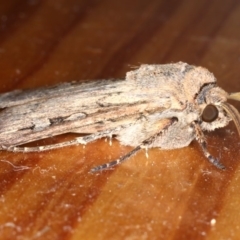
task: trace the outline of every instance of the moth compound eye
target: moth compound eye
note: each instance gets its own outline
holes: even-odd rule
[[[217,107],[211,104],[210,104],[206,106],[202,113],[202,116],[201,117],[204,122],[212,122],[218,118],[218,112],[219,114]]]

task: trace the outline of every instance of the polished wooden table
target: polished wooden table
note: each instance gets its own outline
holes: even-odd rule
[[[240,166],[239,139],[235,126],[231,123],[228,127],[206,134],[210,152],[215,156],[219,157],[226,167],[225,171],[218,170],[207,161],[197,143],[193,142],[189,147],[169,151],[157,149],[149,149],[147,159],[143,150],[120,166],[105,172],[89,175],[89,169],[96,165],[114,160],[130,151],[132,147],[124,146],[114,139],[111,146],[108,139],[101,139],[84,147],[80,145],[38,153],[13,153],[2,151],[0,155],[0,239],[43,239],[73,239],[124,239],[128,240],[155,239],[207,239],[211,240],[240,239]],[[159,64],[182,61],[206,67],[215,74],[219,85],[229,92],[240,91],[240,2],[236,0],[202,0],[198,1],[186,0],[134,0],[130,1],[126,0],[68,0],[49,1],[31,0],[27,1],[13,0],[6,1],[0,0],[0,88],[1,92],[22,88],[32,88],[76,80],[89,79],[124,78],[126,72],[143,63],[155,63]],[[73,137],[70,133],[64,136],[47,139],[44,144],[64,141]],[[240,104],[232,102],[239,110]]]

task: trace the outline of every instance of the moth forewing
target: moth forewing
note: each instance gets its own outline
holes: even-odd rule
[[[183,147],[189,145],[192,140],[196,139],[202,148],[204,154],[210,162],[219,168],[224,168],[208,151],[203,131],[226,126],[232,117],[239,131],[239,115],[236,109],[226,103],[227,97],[236,99],[236,95],[229,95],[216,85],[216,80],[211,72],[201,67],[192,66],[181,62],[175,64],[155,65],[141,65],[138,69],[128,72],[125,80],[102,80],[86,82],[78,82],[66,83],[50,87],[24,91],[18,90],[0,95],[0,105],[2,109],[0,113],[0,149],[15,151],[43,151],[75,144],[86,144],[99,138],[115,135],[122,144],[132,146],[133,150],[121,158],[110,163],[93,168],[93,172],[109,168],[124,161],[143,148],[158,147],[162,149],[171,149]],[[42,139],[70,132],[86,134],[69,141],[51,145],[27,148],[21,148],[20,145]]]
[[[154,112],[166,103],[157,104],[152,100],[152,95],[141,96],[140,89],[137,88],[133,82],[120,80],[115,81],[111,80],[105,81],[98,81],[82,83],[70,83],[48,88],[42,88],[39,90],[16,91],[0,95],[0,106],[2,110],[0,113],[0,146],[4,149],[13,149],[13,147],[45,138],[70,132],[87,134],[85,133],[96,134],[98,138],[114,134],[134,123],[141,116],[142,112]],[[81,143],[85,141],[78,139]],[[47,147],[40,150],[47,150]]]

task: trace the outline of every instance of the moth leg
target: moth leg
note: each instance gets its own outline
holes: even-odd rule
[[[105,170],[117,165],[128,159],[136,153],[141,150],[141,146],[138,146],[131,151],[122,157],[116,160],[94,167],[89,171],[92,173],[96,173],[94,172]]]
[[[75,138],[72,140],[64,142],[54,144],[50,144],[45,146],[31,147],[23,147],[11,146],[4,149],[8,151],[19,152],[37,152],[50,150],[68,146],[80,144],[84,144],[84,145],[101,138],[104,137],[111,135],[111,132],[109,131],[105,131],[107,132],[100,132],[96,134],[93,134]]]
[[[205,156],[208,160],[208,161],[219,169],[225,169],[225,166],[219,162],[219,160],[215,158],[208,152],[207,147],[207,143],[204,135],[198,123],[194,122],[193,121],[193,125],[195,129],[196,135],[196,139],[201,147],[203,152]]]
[[[151,145],[155,138],[160,137],[158,136],[162,135],[163,131],[162,131],[155,134],[149,138],[142,142],[142,144],[138,146],[128,153],[120,158],[116,160],[94,167],[89,171],[92,173],[94,173],[98,171],[106,170],[114,166],[118,165],[123,162],[127,160],[132,156],[142,149],[145,148],[146,148]]]

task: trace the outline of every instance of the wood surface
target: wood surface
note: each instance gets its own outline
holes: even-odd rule
[[[232,122],[228,127],[206,134],[210,152],[215,156],[219,157],[226,167],[225,171],[218,170],[207,162],[197,143],[193,142],[189,147],[169,151],[151,148],[148,152],[149,157],[142,151],[120,166],[106,172],[95,174],[89,174],[89,169],[99,164],[111,161],[130,151],[132,147],[122,146],[115,140],[110,144],[109,139],[101,139],[84,147],[80,145],[38,153],[18,153],[0,152],[0,240],[8,240],[42,239],[47,240],[109,239],[144,240],[173,239],[177,240],[194,239],[220,240],[231,239],[240,239],[240,168],[239,137]],[[214,73],[218,80],[218,84],[228,92],[240,91],[240,2],[236,0],[202,0],[198,1],[186,0],[100,0],[60,0],[56,1],[24,0],[0,1],[0,91],[4,92],[21,88],[32,88],[76,80],[91,79],[123,78],[126,72],[143,63],[156,64],[184,61],[190,64],[204,66]],[[47,139],[44,144],[63,141],[74,137],[71,133],[63,136]],[[240,104],[232,102],[239,110]]]

